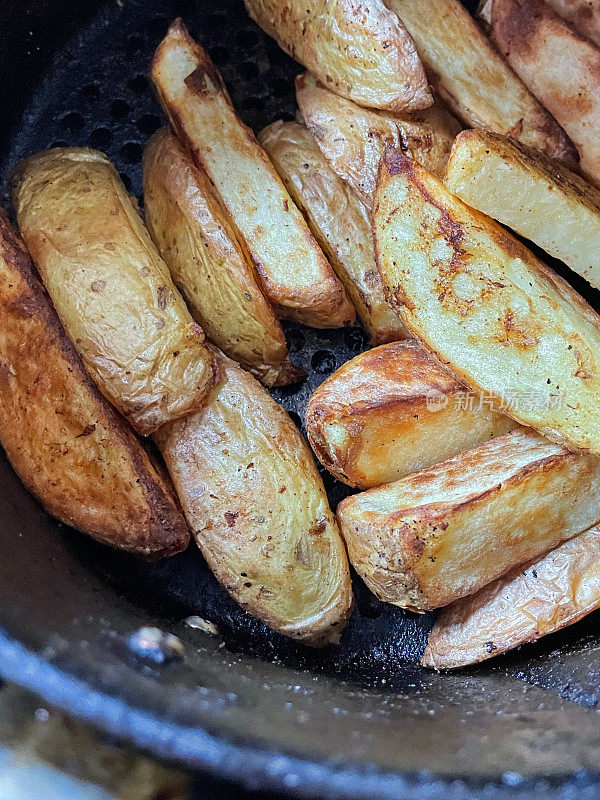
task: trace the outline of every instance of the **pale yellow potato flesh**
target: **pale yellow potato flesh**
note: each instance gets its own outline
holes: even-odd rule
[[[470,206],[492,217],[538,245],[551,255],[561,260],[595,287],[600,289],[600,192],[579,176],[541,154],[504,137],[479,130],[471,130],[460,133],[455,142],[444,182],[449,191]]]
[[[600,316],[568,285],[495,221],[464,204],[421,166],[398,153],[389,151],[384,158],[374,213],[374,225],[378,263],[389,299],[397,306],[406,327],[440,358],[462,383],[493,398],[507,415],[570,447],[600,453]]]
[[[207,54],[190,36],[180,19],[172,24],[154,56],[151,73],[160,102],[182,142],[191,153],[198,167],[206,173],[251,257],[265,293],[279,316],[316,327],[335,328],[351,324],[355,318],[355,313],[343,287],[311,234],[305,221],[251,130],[237,116],[220,76]]]
[[[56,148],[37,154],[18,165],[13,174],[14,202],[21,232],[65,329],[99,390],[129,421],[139,433],[148,435],[166,422],[197,410],[214,381],[213,358],[204,346],[204,331],[195,323],[111,162],[100,152],[83,148]]]
[[[304,214],[314,235],[343,284],[356,309],[359,318],[374,345],[407,337],[398,315],[385,300],[382,282],[376,264],[370,219],[367,210],[340,178],[333,172],[312,135],[299,123],[278,121],[265,128],[259,135],[259,140],[273,163],[294,201]]]
[[[54,517],[105,544],[144,557],[155,558],[179,552],[189,545],[190,531],[176,502],[172,486],[128,424],[104,398],[86,373],[80,358],[65,332],[21,239],[0,209],[0,441],[9,460],[25,486]]]
[[[468,125],[487,129],[510,136],[563,162],[573,165],[577,160],[577,152],[565,132],[547,110],[539,103],[491,44],[459,0],[385,0],[387,6],[397,14],[413,37],[420,57],[427,71],[432,87],[442,98],[453,112]]]
[[[280,0],[244,0],[249,15],[271,36],[276,39],[281,48],[307,68],[333,91],[363,106],[393,110],[417,110],[431,105],[432,99],[424,69],[417,54],[414,42],[397,16],[380,0]]]
[[[344,546],[310,450],[294,423],[258,381],[220,353],[214,352],[222,379],[211,392],[206,405],[199,413],[164,427],[154,436],[166,462],[188,521],[206,560],[219,581],[243,608],[278,632],[315,647],[337,641],[351,611],[353,600],[348,564]]]
[[[478,395],[467,390],[432,356],[418,342],[412,340],[386,344],[358,355],[346,363],[317,388],[310,398],[306,409],[306,425],[309,441],[320,462],[342,482],[361,489],[373,488],[427,468],[493,437],[503,434],[517,426],[514,421],[495,410]]]
[[[589,180],[600,184],[600,143],[598,137],[600,122],[600,51],[596,45],[578,34],[543,0],[493,0],[490,36],[498,48],[524,82],[563,127],[579,151],[581,171]]]
[[[482,444],[447,461],[395,482],[345,499],[338,507],[338,518],[353,566],[374,594],[381,600],[412,610],[424,611],[444,606],[474,592],[514,568],[542,554],[600,521],[600,458],[589,454],[573,453],[528,430],[518,429]]]
[[[410,114],[396,115],[364,109],[349,100],[341,98],[322,85],[308,72],[296,78],[296,96],[303,122],[315,138],[334,171],[349,185],[368,209],[372,209],[379,165],[386,146],[393,146],[421,163],[434,174],[443,177],[454,139],[461,129],[461,125],[444,107],[439,99],[428,109]]]
[[[424,666],[440,670],[458,668],[480,662],[545,636],[577,622],[600,606],[600,527],[594,526],[524,567],[519,567],[481,589],[475,594],[457,601],[441,611],[430,634],[422,662]]]
[[[210,340],[268,386],[283,385],[299,379],[303,372],[291,364],[281,325],[261,290],[252,263],[226,215],[221,208],[206,175],[198,169],[175,136],[167,129],[162,129],[152,136],[145,149],[143,174],[146,222],[154,242],[170,270],[174,281],[184,297],[194,318],[201,326]]]

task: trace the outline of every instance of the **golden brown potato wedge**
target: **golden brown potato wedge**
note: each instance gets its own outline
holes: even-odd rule
[[[387,6],[398,14],[413,37],[433,87],[454,113],[468,125],[487,129],[510,136],[559,160],[572,165],[577,162],[577,152],[565,132],[547,110],[537,101],[490,43],[459,0],[385,0]]]
[[[212,358],[204,346],[203,330],[194,322],[165,265],[158,254],[114,167],[101,152],[80,148],[56,148],[33,156],[20,164],[14,173],[14,200],[21,232],[37,266],[64,327],[82,358],[87,371],[109,401],[129,420],[138,432],[147,435],[166,422],[198,409],[214,379]]]
[[[336,641],[350,613],[353,601],[348,565],[343,543],[309,448],[289,416],[254,378],[217,351],[215,356],[222,378],[212,391],[207,404],[199,413],[163,427],[155,436],[171,474],[186,516],[205,558],[220,582],[241,606],[276,631],[315,647]]]
[[[457,601],[441,611],[431,632],[422,661],[424,666],[436,669],[450,669],[477,663],[548,635],[576,622],[600,607],[600,527],[595,526],[564,543],[546,555],[524,567],[519,567],[481,589],[475,594]]]
[[[589,454],[573,453],[528,430],[519,429],[484,443],[452,459],[388,485],[345,499],[338,508],[338,518],[353,566],[380,600],[421,612],[444,606],[481,588],[514,567],[540,555],[596,523],[600,518],[600,458]]]
[[[554,257],[559,258],[594,286],[600,289],[600,192],[580,177],[538,152],[503,137],[480,130],[470,130],[462,133],[457,137],[448,166],[445,182],[447,188],[468,205],[491,216],[537,244]]]
[[[367,210],[329,166],[312,135],[299,123],[278,121],[265,128],[259,136],[259,140],[273,163],[295,203],[304,213],[313,234],[325,253],[355,306],[358,316],[373,344],[406,338],[406,332],[397,314],[386,301],[375,258],[371,225]]]
[[[317,388],[309,400],[306,412],[306,424],[309,441],[321,463],[340,480],[352,486],[365,489],[392,482],[414,472],[420,471],[514,428],[517,424],[506,416],[496,411],[478,395],[467,390],[432,356],[417,342],[413,340],[386,344],[361,354],[346,363]]]
[[[50,514],[106,544],[147,557],[166,556],[186,548],[190,538],[189,529],[175,501],[172,488],[155,466],[127,423],[103,398],[85,372],[79,356],[66,336],[23,243],[0,210],[0,440],[14,468],[29,491],[37,497]]]
[[[592,40],[595,44],[600,45],[600,0],[545,0],[548,4],[580,34]],[[491,24],[491,11],[493,0],[482,0],[476,13],[487,32]]]
[[[600,123],[600,50],[591,41],[580,36],[543,0],[494,0],[492,5],[490,34],[495,44],[527,86],[561,124],[579,151],[581,171],[593,182],[600,183],[600,144],[597,134]]]
[[[427,110],[401,116],[367,110],[331,92],[306,72],[296,78],[296,96],[304,123],[315,138],[334,171],[349,184],[368,209],[372,208],[379,164],[386,146],[391,145],[423,164],[432,173],[443,177],[454,139],[461,129],[460,123],[446,111],[439,99]]]
[[[404,324],[465,384],[496,399],[498,407],[514,419],[576,449],[600,452],[600,316],[569,286],[496,222],[465,205],[420,165],[398,153],[389,151],[384,158],[374,214],[377,259],[390,299],[400,310]]]
[[[252,264],[226,215],[222,210],[206,175],[196,167],[175,136],[167,129],[161,129],[149,140],[144,153],[144,194],[147,225],[158,250],[170,269],[174,281],[186,300],[194,318],[202,327],[209,339],[268,386],[281,385],[293,382],[302,376],[302,371],[291,364],[282,328],[258,284]]]
[[[245,6],[250,16],[271,36],[276,39],[282,49],[302,64],[321,81],[338,94],[364,106],[393,110],[417,110],[431,105],[432,99],[424,69],[417,54],[414,42],[397,16],[386,8],[383,0],[271,0],[245,0]]]
[[[198,167],[206,173],[216,190],[220,202],[229,214],[238,234],[247,247],[267,297],[279,315],[314,327],[335,328],[350,324],[356,315],[343,287],[312,236],[302,215],[294,204],[271,163],[251,131],[237,116],[219,74],[206,53],[190,36],[180,19],[173,23],[154,56],[151,73],[159,99],[180,139],[191,152]]]

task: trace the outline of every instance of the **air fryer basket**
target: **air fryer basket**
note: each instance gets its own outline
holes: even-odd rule
[[[48,701],[160,755],[258,787],[311,797],[385,798],[560,797],[600,796],[600,723],[595,711],[600,696],[597,615],[562,633],[473,670],[450,675],[432,674],[417,667],[433,617],[412,615],[377,601],[355,576],[357,607],[340,645],[317,652],[283,639],[240,610],[213,578],[195,547],[176,557],[150,565],[103,547],[51,520],[27,493],[2,457],[0,503],[0,674],[34,689]],[[22,157],[55,144],[88,145],[104,150],[115,163],[131,193],[141,199],[141,159],[144,142],[164,122],[146,77],[151,55],[173,16],[183,15],[192,32],[210,51],[244,120],[257,130],[276,118],[294,117],[293,77],[300,69],[246,17],[241,0],[144,0],[110,0],[85,4],[31,0],[0,11],[5,113],[0,123],[3,205],[10,205],[5,179],[7,169]],[[301,427],[308,394],[333,370],[367,346],[361,328],[324,332],[287,324],[286,331],[293,359],[308,371],[308,379],[299,386],[273,391]],[[142,661],[127,646],[127,636],[143,625],[157,625],[178,635],[187,648],[184,661],[160,667]],[[219,637],[191,628],[183,620],[194,613],[217,624]],[[325,472],[324,480],[334,506],[348,491]],[[575,285],[599,308],[598,298],[578,280]]]

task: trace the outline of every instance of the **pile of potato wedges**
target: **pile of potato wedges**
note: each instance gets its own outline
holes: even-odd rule
[[[180,19],[173,22],[149,66],[152,83],[169,123],[147,142],[143,166],[145,219],[104,154],[66,146],[33,155],[13,168],[11,179],[19,233],[0,215],[0,440],[18,475],[52,515],[104,543],[149,559],[185,550],[193,536],[220,583],[242,607],[279,633],[315,647],[337,642],[354,606],[349,563],[378,599],[418,613],[440,608],[422,663],[439,670],[473,664],[572,624],[600,605],[600,315],[522,242],[525,238],[600,289],[600,2],[582,14],[578,0],[483,0],[476,21],[457,0],[244,0],[249,15],[308,71],[296,78],[297,120],[275,121],[257,135],[239,119],[220,73]],[[305,410],[309,444],[267,389],[301,381],[305,374],[290,359],[281,319],[319,328],[341,328],[360,321],[373,347],[344,364],[313,393]],[[310,447],[324,468],[356,491],[332,512]]]

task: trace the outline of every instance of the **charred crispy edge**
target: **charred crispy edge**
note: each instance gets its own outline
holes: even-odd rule
[[[533,473],[548,473],[561,463],[582,457],[564,449],[561,452],[538,459],[522,467],[500,483],[456,503],[440,502],[405,508],[389,514],[380,523],[362,522],[353,523],[353,506],[356,501],[356,496],[348,497],[339,504],[337,512],[340,522],[347,513],[350,525],[358,537],[372,530],[386,537],[397,551],[401,551],[403,562],[399,574],[404,580],[411,574],[414,578],[415,586],[421,596],[418,604],[405,605],[401,600],[385,600],[408,608],[424,611],[432,610],[440,606],[433,600],[427,600],[426,588],[419,583],[418,564],[424,548],[423,542],[415,533],[432,525],[445,521],[450,511],[454,516],[491,500],[502,492],[524,484],[528,476]],[[416,517],[415,525],[404,523],[397,529],[393,528],[394,523],[408,516]],[[439,465],[416,475],[424,476],[439,469]],[[380,486],[364,492],[363,496],[380,491]],[[459,595],[444,600],[444,604],[460,599]],[[462,455],[443,463],[460,462]],[[368,550],[368,542],[366,538],[362,543],[363,550]],[[386,572],[392,575],[397,571],[385,566]],[[511,437],[515,434],[509,433],[505,437]]]
[[[120,442],[130,458],[136,475],[145,493],[151,514],[146,535],[138,537],[139,543],[126,549],[151,558],[174,554],[186,548],[190,538],[190,531],[173,496],[171,488],[152,464],[146,452],[126,423],[106,401],[85,371],[81,360],[74,347],[64,332],[45,289],[36,274],[33,263],[22,242],[10,224],[4,212],[0,208],[0,249],[9,269],[15,269],[26,284],[30,295],[28,306],[34,314],[38,315],[50,332],[53,342],[71,367],[73,380],[82,384],[96,406],[105,426]],[[99,530],[89,534],[110,546],[118,546],[118,541],[110,530]],[[76,525],[76,519],[62,518],[65,523]],[[27,483],[30,492],[37,495],[34,487]],[[40,502],[44,503],[44,499],[39,497]],[[52,508],[54,514],[59,510]],[[149,544],[154,540],[156,544]]]

